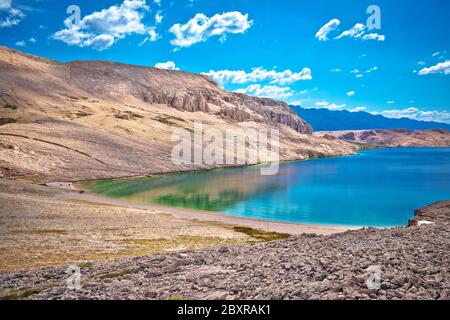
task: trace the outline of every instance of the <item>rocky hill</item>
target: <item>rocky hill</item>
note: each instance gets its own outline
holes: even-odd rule
[[[34,181],[73,180],[138,175],[181,170],[202,169],[209,166],[174,166],[170,161],[170,154],[173,144],[169,138],[175,128],[185,128],[192,131],[193,120],[201,120],[206,127],[232,130],[267,127],[280,128],[281,159],[288,160],[351,154],[355,149],[354,144],[311,136],[312,128],[282,102],[223,91],[207,76],[178,71],[170,71],[103,61],[78,61],[63,63],[26,54],[0,46],[0,177],[19,177]]]
[[[355,143],[364,147],[372,148],[383,147],[446,147],[450,146],[450,135],[447,129],[416,130],[396,129],[387,129],[383,130],[355,130],[333,131],[323,131],[314,133],[318,137],[324,137],[332,140],[337,139],[350,142]]]

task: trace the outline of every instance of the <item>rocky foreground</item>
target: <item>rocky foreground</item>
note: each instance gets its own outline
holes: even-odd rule
[[[0,282],[3,290],[11,290],[4,298],[57,299],[172,299],[176,298],[191,299],[450,299],[450,201],[426,207],[427,215],[422,209],[420,219],[433,217],[435,209],[440,213],[438,221],[432,224],[423,224],[409,228],[379,229],[365,229],[328,236],[302,235],[284,240],[254,245],[222,247],[123,259],[109,262],[81,265],[81,290],[68,290],[66,286],[66,267],[6,273],[0,274]],[[379,270],[380,288],[368,287],[367,282],[373,274],[369,270]]]

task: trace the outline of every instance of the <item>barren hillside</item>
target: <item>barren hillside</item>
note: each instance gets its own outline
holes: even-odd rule
[[[316,132],[314,136],[328,138],[332,140],[337,139],[354,143],[370,148],[385,147],[446,147],[450,146],[450,135],[447,129],[418,130],[394,129],[386,129],[384,130],[356,130],[334,131],[326,131]]]
[[[281,102],[234,93],[225,92],[206,76],[179,71],[170,71],[103,61],[78,61],[63,63],[25,54],[9,48],[0,47],[0,176],[35,181],[75,180],[139,175],[182,170],[202,169],[207,166],[174,166],[170,160],[170,152],[175,142],[171,142],[170,137],[175,128],[185,128],[192,131],[193,120],[202,120],[205,128],[212,126],[221,130],[246,128],[276,127],[280,129],[281,155],[282,160],[304,159],[349,154],[354,152],[355,146],[351,143],[312,136],[310,126]]]

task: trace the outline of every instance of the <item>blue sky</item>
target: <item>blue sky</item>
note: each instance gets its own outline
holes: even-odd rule
[[[308,107],[358,111],[362,110],[392,117],[409,117],[422,120],[432,120],[450,123],[450,35],[448,21],[450,2],[445,0],[410,1],[400,0],[346,0],[342,1],[266,0],[112,0],[82,1],[78,0],[0,0],[0,44],[30,53],[63,61],[90,59],[110,60],[133,64],[208,73],[226,89],[261,96],[267,96]],[[369,30],[367,8],[374,4],[381,9],[381,29]],[[77,5],[80,10],[80,22],[68,17],[67,10],[70,5]]]

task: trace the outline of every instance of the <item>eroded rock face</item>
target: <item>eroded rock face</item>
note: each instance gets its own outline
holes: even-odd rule
[[[71,81],[84,91],[88,92],[94,96],[101,96],[106,99],[121,100],[125,97],[131,96],[148,103],[165,105],[182,111],[211,113],[210,104],[216,107],[214,113],[228,119],[239,122],[252,121],[288,126],[300,133],[311,134],[312,130],[311,126],[297,116],[285,103],[266,98],[253,97],[242,94],[226,92],[221,89],[207,76],[178,71],[172,71],[126,65],[117,63],[96,61],[76,61],[65,65],[70,71],[69,77]]]
[[[5,77],[0,77],[0,106],[7,105],[41,105],[43,100],[47,104],[60,105],[65,102],[66,97],[87,97],[109,101],[124,103],[134,99],[150,104],[165,105],[183,111],[212,113],[210,105],[214,105],[214,113],[231,120],[239,122],[248,121],[254,121],[287,126],[294,129],[298,132],[308,134],[312,132],[311,127],[301,119],[284,103],[270,99],[253,97],[242,94],[225,92],[208,76],[179,71],[171,71],[103,61],[76,61],[68,63],[62,63],[24,54],[12,49],[0,47],[0,72]]]

